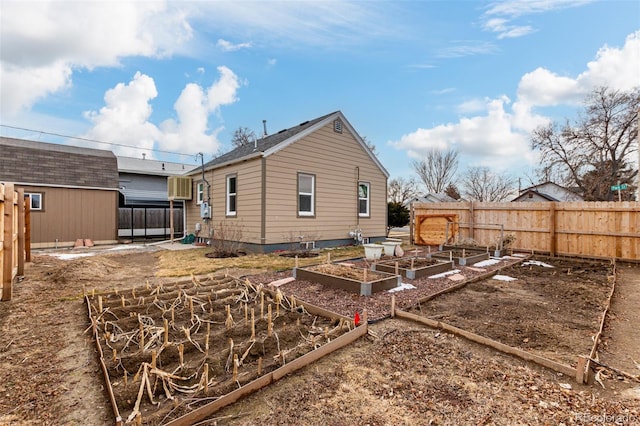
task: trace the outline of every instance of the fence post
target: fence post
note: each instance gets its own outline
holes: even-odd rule
[[[475,220],[474,215],[474,205],[473,201],[470,201],[469,212],[469,237],[470,239],[474,239],[474,224]]]
[[[17,229],[18,237],[18,265],[17,276],[24,276],[25,250],[25,208],[24,189],[20,187],[17,191],[18,196],[17,200],[18,210],[18,231]]]
[[[550,256],[555,258],[557,248],[556,247],[556,202],[550,202],[549,207],[549,248]]]
[[[31,197],[29,196],[25,198],[24,211],[25,223],[24,221],[25,235],[25,262],[31,262],[31,222],[30,218],[31,208]]]
[[[3,272],[2,293],[0,300],[5,301],[11,300],[12,296],[13,270],[13,219],[14,210],[13,206],[14,200],[14,184],[10,183],[5,183],[5,201],[3,238]]]

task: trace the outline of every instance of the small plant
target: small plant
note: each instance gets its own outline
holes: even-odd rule
[[[242,241],[243,229],[243,225],[229,221],[220,221],[213,229],[213,237],[211,240],[211,247],[214,251],[207,253],[207,257],[221,258],[232,257],[237,257],[241,255],[246,255],[246,251],[242,250],[243,245]]]

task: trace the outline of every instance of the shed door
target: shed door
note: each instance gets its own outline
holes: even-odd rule
[[[433,214],[429,215],[416,215],[414,229],[414,241],[416,245],[438,245],[453,241],[458,232],[458,221],[457,214]],[[449,223],[448,228],[447,232],[447,223]]]

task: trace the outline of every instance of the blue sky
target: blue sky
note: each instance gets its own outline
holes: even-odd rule
[[[194,153],[204,152],[207,159],[230,148],[231,135],[240,125],[261,133],[264,118],[271,133],[340,109],[360,134],[375,144],[381,161],[393,177],[412,177],[411,161],[432,149],[457,149],[460,153],[460,173],[468,166],[484,166],[528,180],[537,164],[537,154],[529,149],[529,134],[536,126],[575,117],[587,92],[603,84],[622,91],[640,85],[640,1],[539,0],[521,1],[228,1],[169,2],[153,1],[0,1],[0,135],[84,146],[97,146],[87,142],[53,136],[39,131],[109,142],[117,145],[96,145],[122,155],[151,157],[196,165]]]

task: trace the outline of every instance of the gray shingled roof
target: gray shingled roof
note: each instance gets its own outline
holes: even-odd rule
[[[262,153],[272,148],[320,122],[339,111],[333,112],[309,121],[306,121],[294,127],[282,130],[276,133],[256,140],[256,146],[252,143],[240,146],[204,164],[205,169],[209,169],[218,165],[228,163],[233,163],[254,155]],[[195,167],[192,172],[199,168]]]
[[[72,186],[73,187],[92,187],[118,189],[118,176],[116,156],[110,151],[10,138],[0,137],[0,181],[14,182],[23,184]]]
[[[170,176],[183,174],[194,168],[193,164],[178,163],[158,160],[118,156],[117,159],[118,167],[118,171],[122,173],[123,172],[137,174],[161,176]]]

